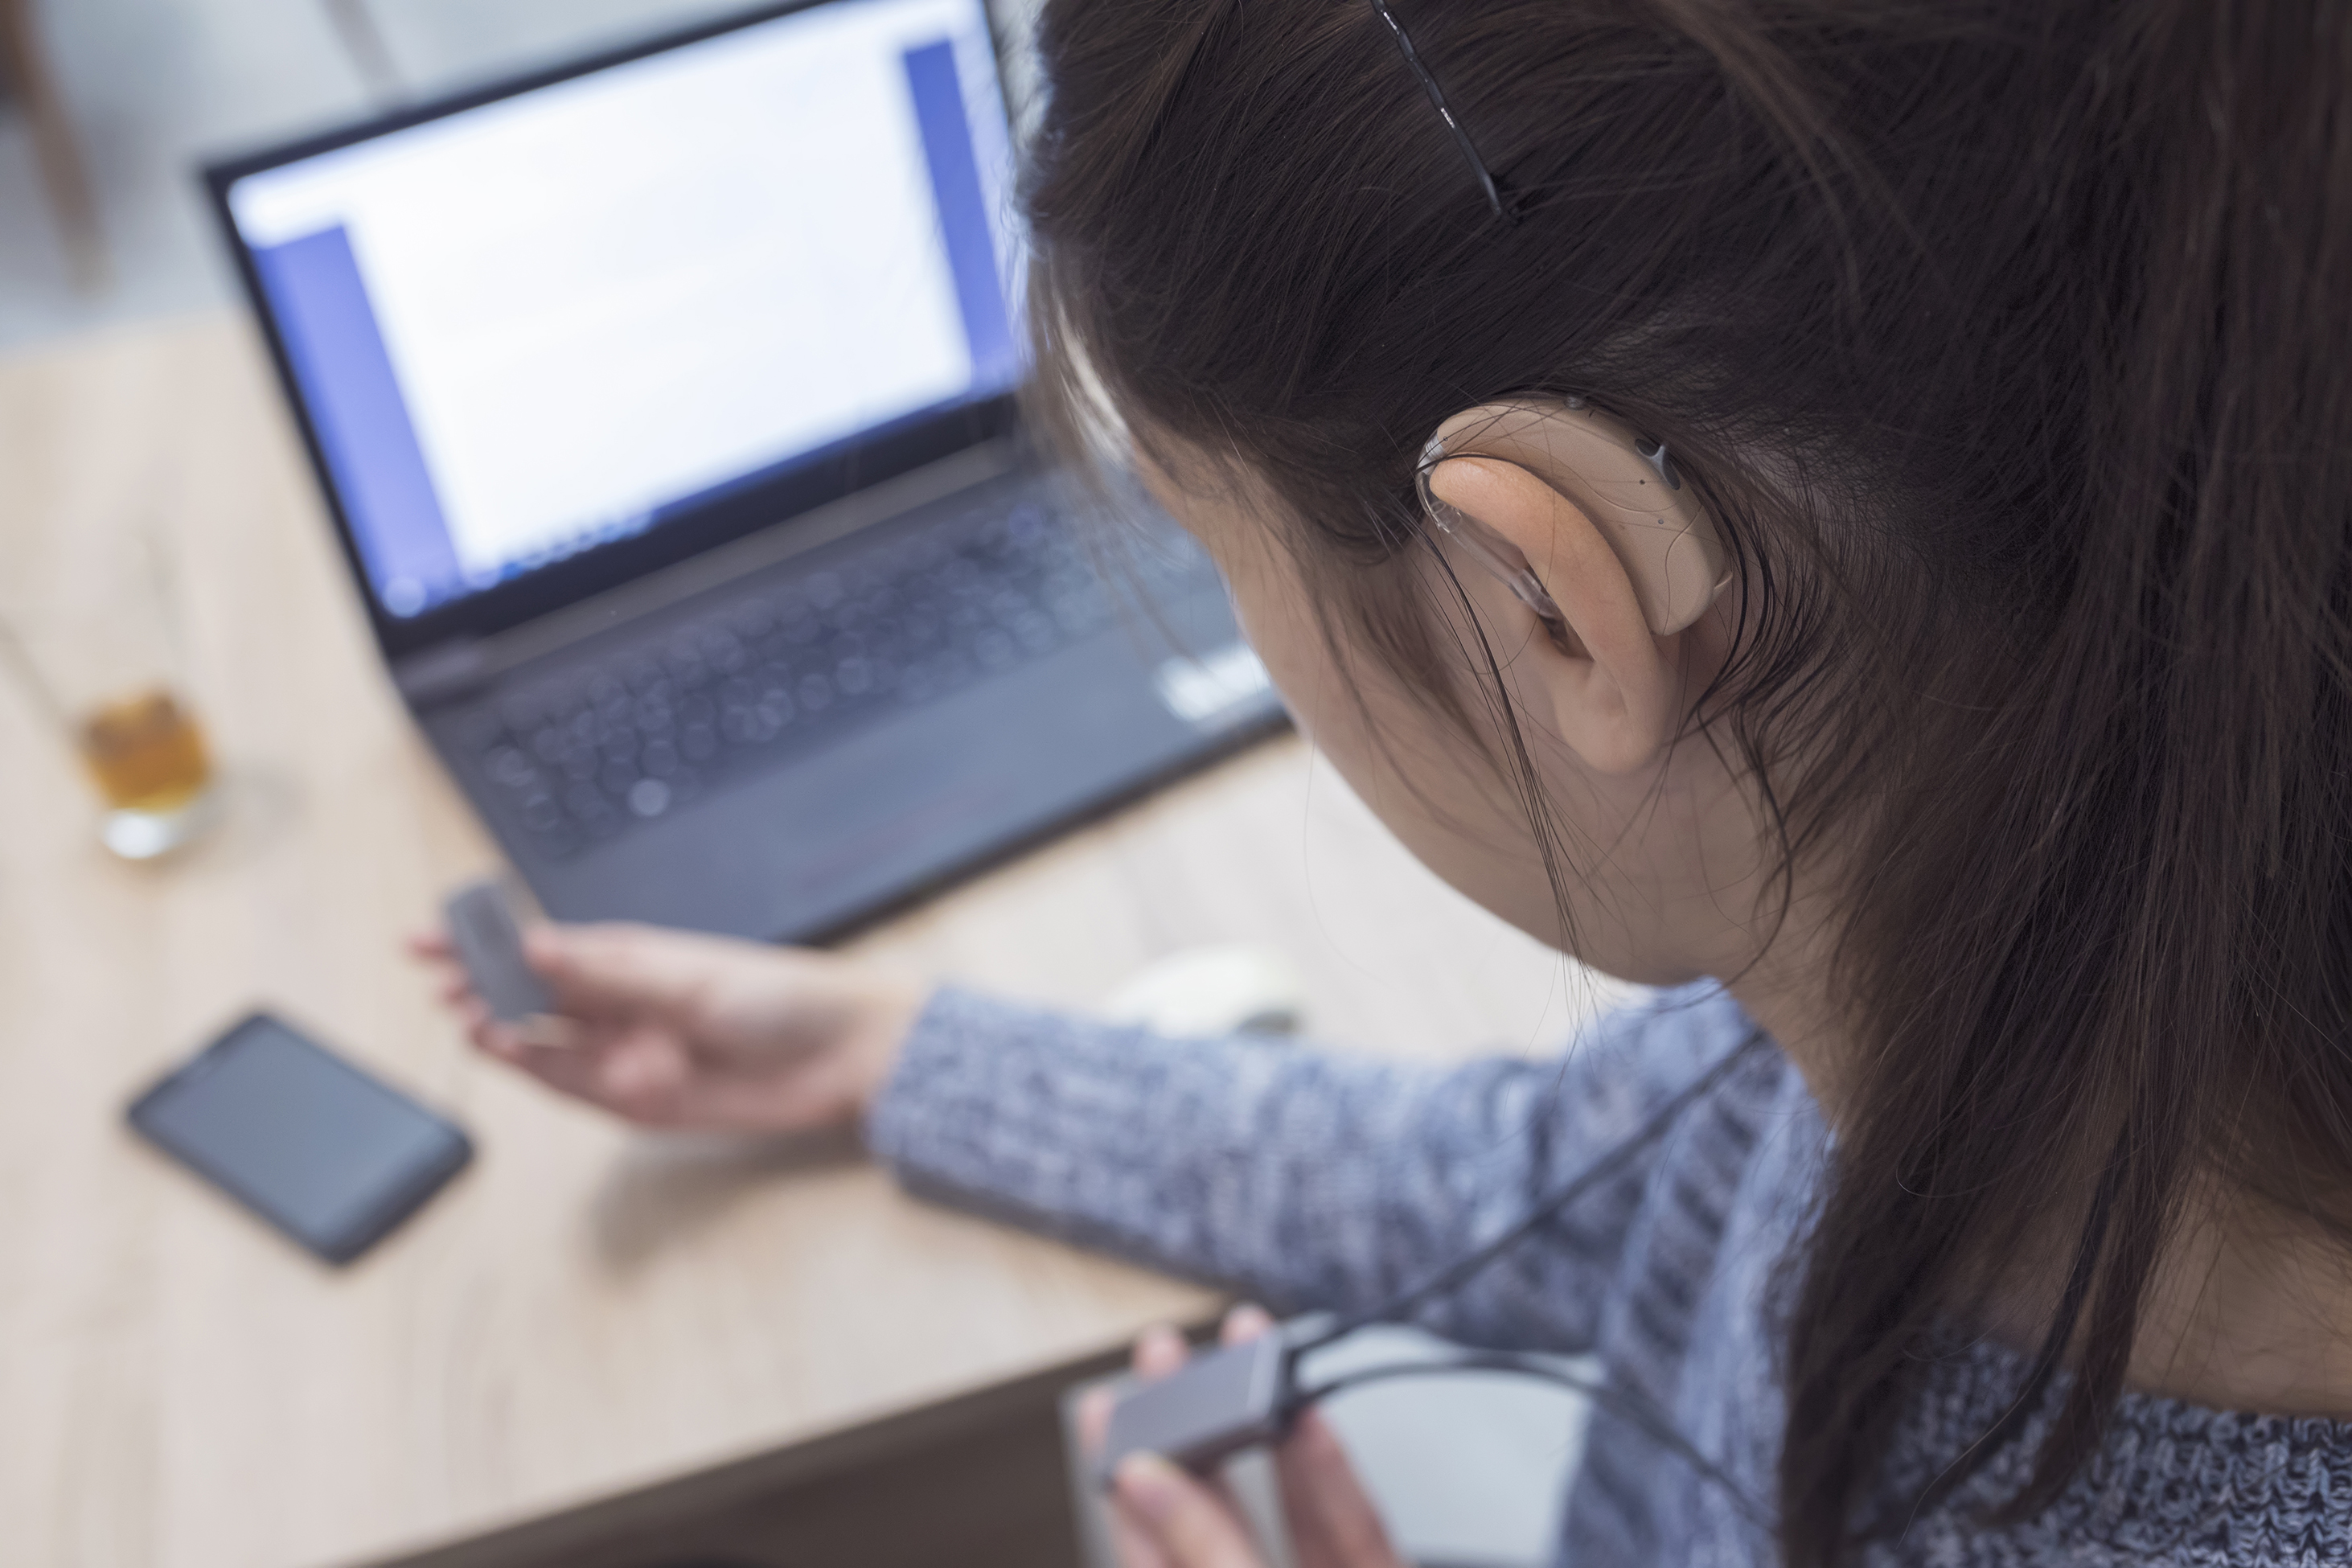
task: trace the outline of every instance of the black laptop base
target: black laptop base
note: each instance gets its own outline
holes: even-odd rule
[[[800,943],[828,940],[1283,726],[1282,710],[1244,653],[1214,571],[1170,525],[1068,519],[1046,477],[1019,469],[510,669],[490,686],[419,712],[426,731],[549,914],[565,920],[628,919]]]

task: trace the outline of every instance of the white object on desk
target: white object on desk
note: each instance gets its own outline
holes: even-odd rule
[[[1244,943],[1187,948],[1147,965],[1113,994],[1106,1008],[1113,1022],[1137,1025],[1168,1037],[1210,1036],[1241,1033],[1292,1034],[1301,1028],[1306,1010],[1305,984],[1287,958],[1273,949]]]

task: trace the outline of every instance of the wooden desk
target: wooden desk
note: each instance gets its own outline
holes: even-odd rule
[[[0,1561],[51,1568],[306,1568],[391,1556],[915,1409],[1115,1344],[1148,1322],[1207,1310],[1202,1291],[910,1200],[852,1151],[646,1137],[560,1101],[465,1049],[396,949],[446,888],[491,864],[493,850],[404,719],[383,678],[275,392],[242,321],[210,318],[122,334],[0,364],[0,572],[21,572],[29,544],[152,521],[177,555],[194,691],[236,790],[233,822],[173,865],[112,862],[92,839],[93,801],[65,752],[13,689],[0,695]],[[860,945],[1011,994],[1086,1006],[1152,956],[1206,940],[1257,940],[1286,948],[1309,979],[1318,1030],[1381,1051],[1528,1044],[1558,1034],[1585,1001],[1556,959],[1479,914],[1415,868],[1297,742],[1265,747],[926,906]],[[482,1148],[477,1167],[378,1251],[342,1273],[319,1267],[128,1137],[119,1113],[133,1087],[252,1005],[275,1006],[464,1119]]]

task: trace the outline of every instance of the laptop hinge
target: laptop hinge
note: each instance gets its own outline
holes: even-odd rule
[[[394,684],[413,710],[433,707],[478,692],[518,667],[624,623],[836,540],[871,522],[887,519],[1013,471],[1021,464],[1015,444],[1001,438],[952,455],[518,626],[483,637],[452,637],[402,658],[391,668]]]
[[[399,661],[392,669],[394,684],[411,707],[424,710],[468,694],[488,685],[494,673],[486,646],[480,639],[468,637],[437,644]]]

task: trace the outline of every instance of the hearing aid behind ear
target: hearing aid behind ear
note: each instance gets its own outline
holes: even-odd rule
[[[1558,623],[1560,614],[1532,572],[1500,554],[1491,530],[1441,500],[1431,486],[1433,473],[1449,458],[1490,458],[1512,463],[1538,477],[1585,512],[1624,565],[1649,627],[1660,636],[1680,631],[1697,620],[1731,580],[1728,557],[1713,522],[1684,483],[1664,447],[1580,400],[1527,399],[1485,405],[1462,411],[1442,424],[1423,452],[1418,484],[1432,517],[1549,623]]]

